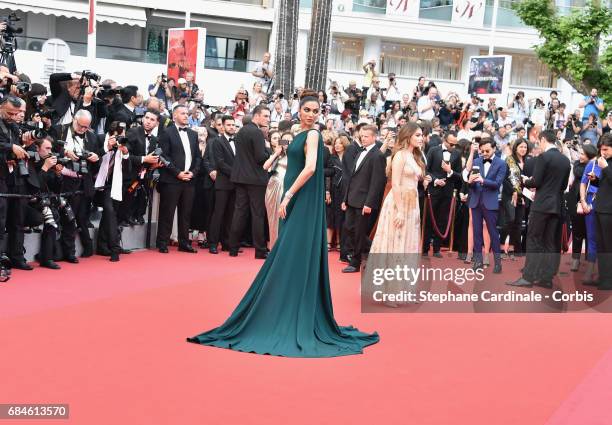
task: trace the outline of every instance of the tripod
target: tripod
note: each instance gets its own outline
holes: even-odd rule
[[[10,36],[5,34],[2,36],[0,36],[0,63],[4,63],[9,69],[9,73],[14,74],[17,69],[15,60],[14,53],[17,49],[17,42],[14,36]]]

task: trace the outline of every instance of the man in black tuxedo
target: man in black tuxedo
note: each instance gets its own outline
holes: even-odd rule
[[[530,209],[527,238],[527,255],[521,278],[508,284],[513,286],[524,287],[531,287],[534,283],[547,288],[552,288],[552,280],[558,269],[560,252],[557,240],[560,236],[558,232],[562,209],[563,194],[567,186],[571,167],[569,160],[560,152],[556,145],[556,134],[549,129],[541,133],[539,137],[539,147],[542,152],[536,159],[532,178],[524,177],[524,187],[536,189],[535,198]]]
[[[166,167],[161,168],[160,177],[158,185],[160,196],[160,201],[157,240],[157,246],[160,253],[168,253],[168,243],[172,229],[174,213],[177,208],[179,251],[193,253],[197,252],[191,245],[189,238],[189,225],[195,191],[194,178],[200,167],[201,157],[199,149],[197,133],[187,127],[188,121],[188,112],[185,105],[177,105],[173,110],[173,124],[169,125],[159,140],[159,145],[165,158],[170,162]]]
[[[215,205],[208,234],[209,250],[210,254],[218,254],[217,246],[220,241],[224,250],[229,250],[228,243],[229,233],[234,212],[235,196],[235,187],[231,180],[232,169],[236,152],[236,148],[234,137],[236,130],[234,120],[232,116],[227,115],[222,117],[223,129],[223,133],[213,142],[212,151],[213,160],[216,168],[215,193]]]
[[[595,203],[597,243],[598,280],[596,283],[599,290],[612,290],[612,133],[605,133],[600,140],[600,151],[601,155],[598,159],[598,165],[601,169],[601,174],[599,178],[592,176],[592,184],[598,186],[597,199]]]
[[[140,100],[137,86],[130,85],[121,89],[121,95],[122,103],[112,114],[111,118],[107,122],[109,126],[112,121],[117,121],[126,123],[127,128],[130,128],[136,119],[135,109]]]
[[[148,197],[147,192],[150,181],[149,170],[158,164],[159,158],[154,152],[158,144],[158,139],[154,134],[155,129],[159,126],[159,113],[153,110],[147,110],[143,116],[142,125],[129,129],[126,134],[129,154],[129,170],[124,179],[128,184],[128,192],[123,202],[124,211],[121,215],[120,219],[127,219],[132,224],[144,224],[144,215],[146,211]],[[139,188],[135,190],[129,191],[129,186],[133,185],[135,181],[139,181]]]
[[[430,148],[427,154],[427,158],[426,162],[427,166],[426,171],[432,178],[432,184],[429,188],[429,193],[431,201],[431,208],[434,213],[437,227],[440,232],[444,232],[448,224],[449,213],[454,189],[460,188],[462,180],[461,174],[462,170],[461,153],[455,149],[457,142],[457,137],[454,132],[450,132],[445,135],[443,143]],[[443,241],[434,230],[430,214],[426,218],[425,240],[423,242],[423,255],[428,255],[430,243],[433,236],[433,256],[440,258],[442,257],[440,250]]]
[[[63,148],[64,155],[76,163],[80,163],[87,166],[79,172],[67,171],[63,178],[62,192],[80,191],[84,192],[68,196],[67,199],[76,217],[76,221],[63,223],[60,240],[62,247],[64,260],[73,263],[77,263],[75,239],[78,228],[83,251],[81,257],[88,257],[93,255],[93,244],[89,232],[88,225],[91,201],[94,194],[94,182],[92,176],[96,171],[100,152],[98,138],[91,128],[91,114],[86,110],[80,110],[75,113],[72,124],[60,126],[59,139],[66,142]]]
[[[377,128],[372,125],[366,125],[360,131],[361,148],[356,158],[353,170],[348,176],[342,209],[346,211],[345,226],[347,250],[353,253],[349,265],[341,271],[347,273],[360,272],[361,254],[369,252],[369,236],[375,223],[382,201],[386,179],[385,169],[386,165],[385,156],[376,145]]]
[[[259,127],[269,125],[270,119],[270,112],[265,105],[259,105],[254,108],[251,122],[245,125],[237,134],[235,138],[236,152],[230,180],[236,187],[236,200],[229,241],[230,256],[238,256],[240,241],[247,223],[250,209],[253,242],[255,249],[255,258],[264,259],[268,256],[265,237],[266,210],[265,205],[265,192],[268,180],[268,173],[263,169],[263,165],[270,155],[266,148],[264,136]]]
[[[100,119],[106,117],[107,111],[105,103],[94,96],[94,89],[88,85],[87,80],[82,80],[80,74],[72,73],[55,73],[50,75],[49,80],[49,85],[51,93],[51,97],[47,98],[47,104],[53,111],[52,121],[54,125],[62,125],[71,124],[75,113],[80,109],[84,109],[90,112],[92,119],[91,127],[96,128]]]

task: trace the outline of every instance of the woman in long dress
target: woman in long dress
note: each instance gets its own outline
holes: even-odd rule
[[[420,231],[420,211],[418,197],[418,184],[421,179],[426,188],[431,178],[425,176],[425,165],[422,158],[423,134],[421,129],[416,123],[408,122],[399,132],[388,167],[387,172],[391,179],[391,189],[384,199],[380,214],[376,233],[369,254],[379,254],[371,256],[376,267],[393,268],[397,265],[407,264],[411,267],[418,267],[418,258],[421,251]],[[401,285],[397,282],[389,282],[385,287],[385,293],[390,294],[396,294],[403,290],[413,293],[416,289],[414,285]],[[396,307],[400,304],[392,301],[384,303],[391,307]]]
[[[315,92],[305,93],[299,103],[299,113],[302,130],[287,149],[288,164],[284,182],[284,197],[278,210],[282,220],[277,241],[248,291],[230,317],[219,327],[188,339],[190,342],[242,351],[291,357],[331,357],[363,353],[363,348],[379,341],[378,333],[366,334],[350,326],[340,328],[334,319],[329,282],[328,259],[325,216],[323,146],[320,133],[312,129],[318,118],[320,107]]]
[[[274,148],[274,154],[264,163],[263,168],[267,171],[272,173],[267,186],[265,196],[265,203],[268,221],[270,247],[272,247],[276,241],[278,236],[279,218],[279,209],[283,194],[283,184],[287,166],[286,149],[293,139],[293,135],[288,131],[281,136],[279,143]]]

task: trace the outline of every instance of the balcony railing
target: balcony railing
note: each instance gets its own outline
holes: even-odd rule
[[[150,51],[142,49],[127,48],[119,46],[97,45],[96,52],[97,58],[157,64],[165,64],[167,57],[166,52],[162,51]],[[250,72],[256,68],[257,61],[251,60],[220,57],[206,56],[205,61],[206,68],[240,72]],[[17,37],[18,47],[20,49],[34,51],[41,51],[44,43],[47,39],[28,37]],[[71,55],[78,56],[87,56],[87,44],[83,42],[66,41],[70,48]]]

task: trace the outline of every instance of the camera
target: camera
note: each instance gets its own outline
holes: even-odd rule
[[[168,82],[167,77],[168,76],[162,73],[161,76],[161,82],[165,84],[166,83]]]
[[[281,146],[287,146],[289,145],[289,141],[287,140],[282,139],[278,141],[278,145]]]
[[[170,161],[167,160],[163,155],[162,149],[158,147],[154,150],[153,154],[154,156],[158,156],[159,160],[158,159],[159,163],[165,167],[169,166],[170,165]]]
[[[22,96],[28,93],[31,89],[31,84],[27,82],[19,81],[21,82],[16,83],[15,86],[19,95]]]
[[[99,99],[103,99],[116,96],[118,94],[120,94],[120,90],[114,89],[110,87],[112,86],[105,84],[101,85],[101,89],[99,90],[97,95]]]
[[[40,114],[41,118],[45,118],[52,119],[53,115],[55,111],[54,109],[48,109],[44,111],[41,111]]]
[[[435,103],[441,107],[445,107],[446,106],[446,102],[442,99],[438,100]]]
[[[48,136],[48,132],[43,129],[36,126],[32,126],[27,124],[22,123],[18,126],[22,133],[22,136],[28,134],[29,134],[32,139],[38,140],[42,139]]]
[[[293,99],[296,100],[298,99],[298,95],[297,92],[294,92],[293,95]]]
[[[535,124],[528,118],[524,118],[523,120],[523,124],[526,126],[533,127]]]
[[[98,74],[88,70],[84,70],[81,74],[81,79],[83,80],[92,81],[92,80],[97,82],[98,83],[100,82],[101,78],[102,77]]]

